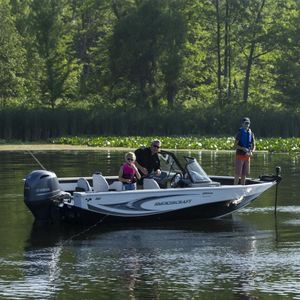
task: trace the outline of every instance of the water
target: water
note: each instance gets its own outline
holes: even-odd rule
[[[138,228],[100,224],[92,228],[67,226],[57,227],[36,227],[33,223],[33,217],[23,203],[23,187],[22,178],[32,170],[40,168],[27,152],[0,152],[0,221],[0,299],[300,299],[300,250],[299,159],[280,154],[260,154],[255,156],[252,165],[251,174],[254,178],[261,174],[273,174],[277,165],[282,167],[283,180],[279,187],[277,219],[274,215],[274,201],[275,189],[268,191],[252,205],[233,216],[222,220],[142,225]],[[110,151],[68,151],[52,152],[33,152],[46,168],[55,171],[58,176],[83,176],[99,170],[108,175],[117,174],[125,152]],[[232,175],[234,158],[233,153],[195,152],[184,154],[196,156],[208,174]]]

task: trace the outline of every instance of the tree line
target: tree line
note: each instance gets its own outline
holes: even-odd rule
[[[258,111],[270,111],[297,114],[299,110],[300,80],[300,2],[296,0],[202,0],[91,0],[87,1],[73,0],[1,0],[0,8],[0,110],[16,108],[31,109],[50,109],[115,110],[133,108],[137,111],[148,110],[188,111],[213,110],[217,115],[231,110],[249,111],[249,106]]]

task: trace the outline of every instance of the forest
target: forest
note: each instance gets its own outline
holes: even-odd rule
[[[0,0],[0,139],[40,140],[53,137],[83,135],[199,135],[207,136],[232,135],[238,127],[243,116],[250,116],[255,133],[263,137],[279,136],[284,137],[300,136],[300,1],[295,0],[86,0]]]

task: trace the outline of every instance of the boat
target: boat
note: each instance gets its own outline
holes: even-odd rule
[[[247,178],[245,185],[234,185],[234,178],[230,176],[209,176],[194,157],[185,156],[180,159],[172,152],[162,150],[159,154],[161,165],[161,174],[158,178],[152,174],[143,179],[143,185],[134,190],[126,191],[122,189],[122,183],[118,180],[118,176],[103,176],[99,171],[87,177],[69,177],[59,178],[54,172],[46,170],[34,170],[26,176],[24,184],[24,201],[37,222],[69,222],[94,224],[98,222],[128,222],[184,220],[210,219],[219,218],[229,215],[250,204],[263,193],[276,185],[276,189],[281,180],[280,167],[276,167],[276,175],[262,175],[255,179]]]

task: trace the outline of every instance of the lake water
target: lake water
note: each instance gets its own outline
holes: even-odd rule
[[[283,154],[256,154],[252,162],[251,176],[256,177],[261,174],[273,174],[277,165],[282,167],[283,180],[279,187],[278,195],[277,218],[274,214],[274,203],[275,189],[268,191],[252,205],[237,213],[231,218],[211,221],[142,225],[138,228],[98,224],[94,227],[72,227],[68,225],[57,227],[37,227],[33,225],[33,218],[23,202],[23,179],[30,171],[41,168],[27,152],[0,152],[0,292],[0,299],[214,299],[300,299],[300,189],[299,184],[300,160]],[[58,176],[79,176],[90,175],[95,171],[100,170],[106,175],[116,175],[123,158],[124,152],[110,151],[37,151],[33,153],[47,169],[55,171]],[[232,175],[234,153],[204,152],[179,152],[180,157],[184,154],[197,157],[208,174]]]

